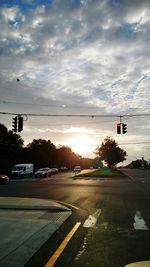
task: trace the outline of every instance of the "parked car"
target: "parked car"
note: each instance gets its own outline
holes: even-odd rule
[[[60,169],[60,171],[68,171],[68,168],[65,166],[61,166]]]
[[[56,174],[56,172],[57,174],[59,170],[56,168],[51,168],[51,172]]]
[[[10,178],[8,176],[0,174],[0,184],[7,183],[9,182]]]
[[[73,170],[75,172],[80,172],[81,171],[81,167],[79,166],[75,166]]]
[[[52,173],[50,168],[40,168],[39,170],[35,172],[35,177],[46,177],[51,176],[51,172]]]

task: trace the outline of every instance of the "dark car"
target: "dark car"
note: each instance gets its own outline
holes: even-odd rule
[[[68,171],[68,168],[66,166],[62,166],[61,168],[60,166],[60,171]]]
[[[0,184],[7,183],[9,182],[9,177],[5,175],[0,174]]]
[[[46,177],[51,176],[51,169],[49,168],[40,168],[39,170],[35,172],[35,177]]]
[[[58,173],[59,170],[56,168],[51,168],[51,173],[55,174]]]

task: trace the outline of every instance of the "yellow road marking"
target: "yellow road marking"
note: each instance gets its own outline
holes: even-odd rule
[[[74,226],[70,231],[68,234],[56,250],[49,260],[44,267],[50,267],[54,266],[54,265],[56,261],[59,257],[72,237],[76,231],[79,227],[81,223],[82,222],[77,222]]]

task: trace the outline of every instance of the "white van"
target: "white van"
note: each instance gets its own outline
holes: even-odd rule
[[[14,177],[32,177],[33,173],[33,164],[31,163],[25,163],[21,164],[18,164],[14,166],[12,172],[11,171],[11,175],[12,179]]]

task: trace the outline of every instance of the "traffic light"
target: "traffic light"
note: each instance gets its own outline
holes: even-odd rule
[[[18,132],[21,132],[23,129],[23,117],[19,116],[18,117]]]
[[[117,126],[117,134],[121,134],[121,123],[118,123]]]
[[[123,122],[122,127],[122,132],[124,135],[127,131],[127,124],[124,124]]]
[[[18,117],[17,116],[13,118],[12,119],[12,130],[13,132],[17,132],[17,123]]]

